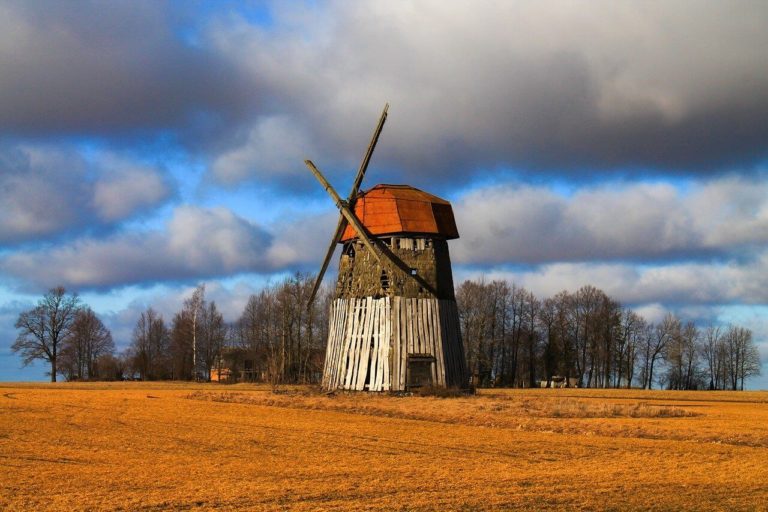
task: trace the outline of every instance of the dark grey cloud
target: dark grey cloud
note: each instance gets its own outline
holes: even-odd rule
[[[7,144],[0,147],[0,203],[4,206],[0,217],[0,247],[31,241],[54,239],[62,235],[109,227],[129,218],[151,211],[173,195],[173,185],[162,170],[105,150],[86,156],[68,146],[23,144]]]
[[[252,92],[241,79],[237,70],[207,50],[203,43],[184,33],[195,29],[184,16],[185,8],[196,9],[195,5],[156,1],[56,1],[42,2],[10,1],[0,4],[0,123],[4,131],[31,136],[58,134],[114,135],[128,131],[155,131],[163,129],[177,129],[189,132],[199,128],[215,128],[221,122],[240,114]]]
[[[416,3],[332,2],[308,5],[273,3],[268,21],[241,16],[231,4],[215,9],[175,2],[10,2],[0,5],[0,123],[6,131],[27,136],[73,134],[101,137],[120,145],[129,132],[143,133],[141,140],[175,141],[209,164],[212,177],[228,185],[252,179],[283,188],[307,190],[311,181],[301,162],[307,156],[338,180],[356,166],[384,101],[392,102],[391,115],[372,166],[372,181],[406,181],[441,191],[502,168],[525,174],[589,179],[607,174],[718,173],[735,166],[747,170],[768,156],[763,130],[768,121],[768,33],[764,29],[768,8],[763,2],[600,2],[588,10],[565,1]]]
[[[220,54],[245,69],[279,108],[280,123],[259,117],[253,121],[249,134],[215,156],[211,172],[224,182],[249,177],[265,180],[301,169],[292,151],[284,151],[285,161],[275,162],[268,149],[272,140],[297,139],[297,147],[336,157],[329,167],[354,164],[385,100],[392,102],[391,115],[374,164],[390,168],[391,177],[419,184],[433,183],[438,176],[454,183],[466,181],[474,171],[510,167],[523,172],[589,178],[601,173],[713,173],[738,165],[745,169],[768,157],[763,128],[768,125],[768,32],[764,30],[768,9],[763,2],[678,2],[674,3],[600,2],[587,9],[568,2],[544,2],[470,2],[432,3],[329,2],[305,17],[277,8],[274,25],[266,28],[239,22],[216,25],[212,37]]]

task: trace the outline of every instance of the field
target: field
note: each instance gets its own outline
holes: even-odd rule
[[[120,383],[112,384],[0,384],[0,510],[504,510],[768,510],[768,392],[677,392],[626,390],[484,390],[479,395],[456,398],[320,394],[307,388],[272,388],[252,385],[221,385]]]

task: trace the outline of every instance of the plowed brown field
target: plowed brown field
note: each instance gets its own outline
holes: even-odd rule
[[[373,396],[361,394],[325,396],[300,387],[274,393],[267,386],[122,383],[118,384],[0,384],[0,510],[546,510],[768,510],[768,392],[731,393],[598,390],[485,390],[477,396],[455,398]]]

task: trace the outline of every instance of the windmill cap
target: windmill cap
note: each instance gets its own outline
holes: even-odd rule
[[[454,239],[459,237],[451,205],[448,201],[408,185],[379,184],[357,196],[354,203],[354,213],[369,232],[374,236],[395,235],[424,235],[449,239]],[[347,225],[340,241],[345,242],[358,237],[352,225]]]

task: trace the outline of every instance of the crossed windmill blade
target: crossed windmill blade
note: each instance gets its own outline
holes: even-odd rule
[[[308,302],[308,308],[312,304],[334,252],[348,224],[352,225],[359,238],[380,265],[382,255],[396,267],[400,268],[408,277],[417,281],[422,288],[436,296],[436,293],[432,286],[419,276],[412,274],[409,267],[380,241],[370,235],[354,211],[354,203],[371,159],[374,150],[386,120],[389,104],[386,104],[362,160],[347,200],[342,199],[311,160],[304,160],[307,166],[331,197],[339,210],[340,214],[336,230],[332,238]]]

